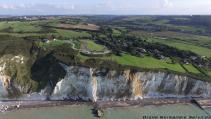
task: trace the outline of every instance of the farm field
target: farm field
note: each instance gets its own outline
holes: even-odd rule
[[[185,43],[177,42],[173,40],[172,42],[171,39],[164,40],[162,39],[154,39],[150,41],[152,42],[156,42],[168,45],[174,47],[175,47],[182,50],[191,51],[203,56],[211,57],[211,53],[210,55],[211,49],[207,48],[201,47],[198,46]]]
[[[88,30],[98,31],[100,27],[96,25],[92,24],[79,24],[75,25],[69,24],[60,24],[56,27],[68,29],[75,29]]]
[[[13,22],[0,22],[0,31],[7,32],[22,33],[27,32],[31,33],[35,32],[39,32],[41,31],[41,27],[37,26],[35,26],[37,25],[32,23],[34,22],[21,22],[15,21]]]
[[[134,66],[143,68],[147,68],[150,69],[150,68],[154,69],[158,68],[159,69],[166,68],[173,71],[184,72],[186,71],[178,64],[168,64],[165,60],[163,61],[155,59],[151,57],[147,57],[141,58],[133,56],[126,54],[122,56],[116,56],[114,55],[110,57],[109,57],[105,59],[109,59],[117,62],[124,65]]]
[[[82,48],[80,49],[86,49],[90,51],[96,51],[96,52],[100,51],[104,51],[105,47],[105,46],[97,44],[93,41],[91,40],[81,40],[81,42],[82,46],[81,44]]]

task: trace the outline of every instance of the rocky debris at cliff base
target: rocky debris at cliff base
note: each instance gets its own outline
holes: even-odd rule
[[[104,113],[102,109],[94,108],[92,110],[92,114],[96,117],[101,118],[99,117],[103,117]]]
[[[11,110],[18,109],[21,107],[21,104],[14,104],[10,105],[0,105],[0,112],[6,112]]]
[[[14,101],[2,102],[0,105],[0,112],[10,111],[19,109],[32,108],[49,107],[67,105],[92,105],[94,108],[93,112],[95,112],[96,116],[100,117],[104,115],[103,113],[103,109],[105,108],[120,107],[141,107],[153,105],[154,106],[158,106],[172,104],[192,104],[191,101],[191,99],[178,99],[174,98],[176,99],[145,99],[137,101],[99,101],[94,103],[90,102],[80,102],[74,101],[76,102],[70,101],[20,101]],[[210,106],[211,104],[210,98],[204,99],[197,99],[195,100],[202,106],[200,107],[206,108]]]
[[[9,106],[1,105],[0,108],[0,112],[4,112],[8,110]]]

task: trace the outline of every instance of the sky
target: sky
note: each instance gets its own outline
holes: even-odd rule
[[[80,14],[85,15],[83,14],[98,15],[192,15],[197,14],[197,15],[201,14],[210,15],[211,13],[211,0],[0,0],[0,15],[76,15]]]

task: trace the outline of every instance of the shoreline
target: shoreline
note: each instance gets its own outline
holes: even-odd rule
[[[41,101],[37,100],[27,101],[6,101],[0,102],[0,112],[9,112],[9,111],[25,109],[32,108],[53,107],[59,106],[70,105],[86,105],[93,106],[94,109],[101,109],[117,107],[121,108],[128,107],[136,107],[155,106],[169,105],[176,104],[193,104],[198,107],[202,109],[209,108],[211,108],[211,98],[207,98],[191,99],[179,99],[175,98],[171,99],[153,99],[151,98],[149,99],[146,98],[141,100],[123,101],[99,101],[95,102],[81,101],[64,101],[60,100],[50,101]]]

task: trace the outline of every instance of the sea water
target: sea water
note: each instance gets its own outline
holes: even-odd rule
[[[102,119],[152,119],[152,117],[178,117],[180,116],[187,117],[187,119],[190,119],[190,117],[207,117],[209,112],[211,115],[211,109],[208,109],[205,111],[193,105],[189,104],[185,105],[179,104],[173,104],[175,105],[154,106],[139,107],[111,108],[105,109],[104,112]],[[96,119],[92,113],[92,106],[84,105],[71,105],[67,106],[49,107],[38,108],[26,109],[18,110],[10,112],[0,113],[0,119]]]

